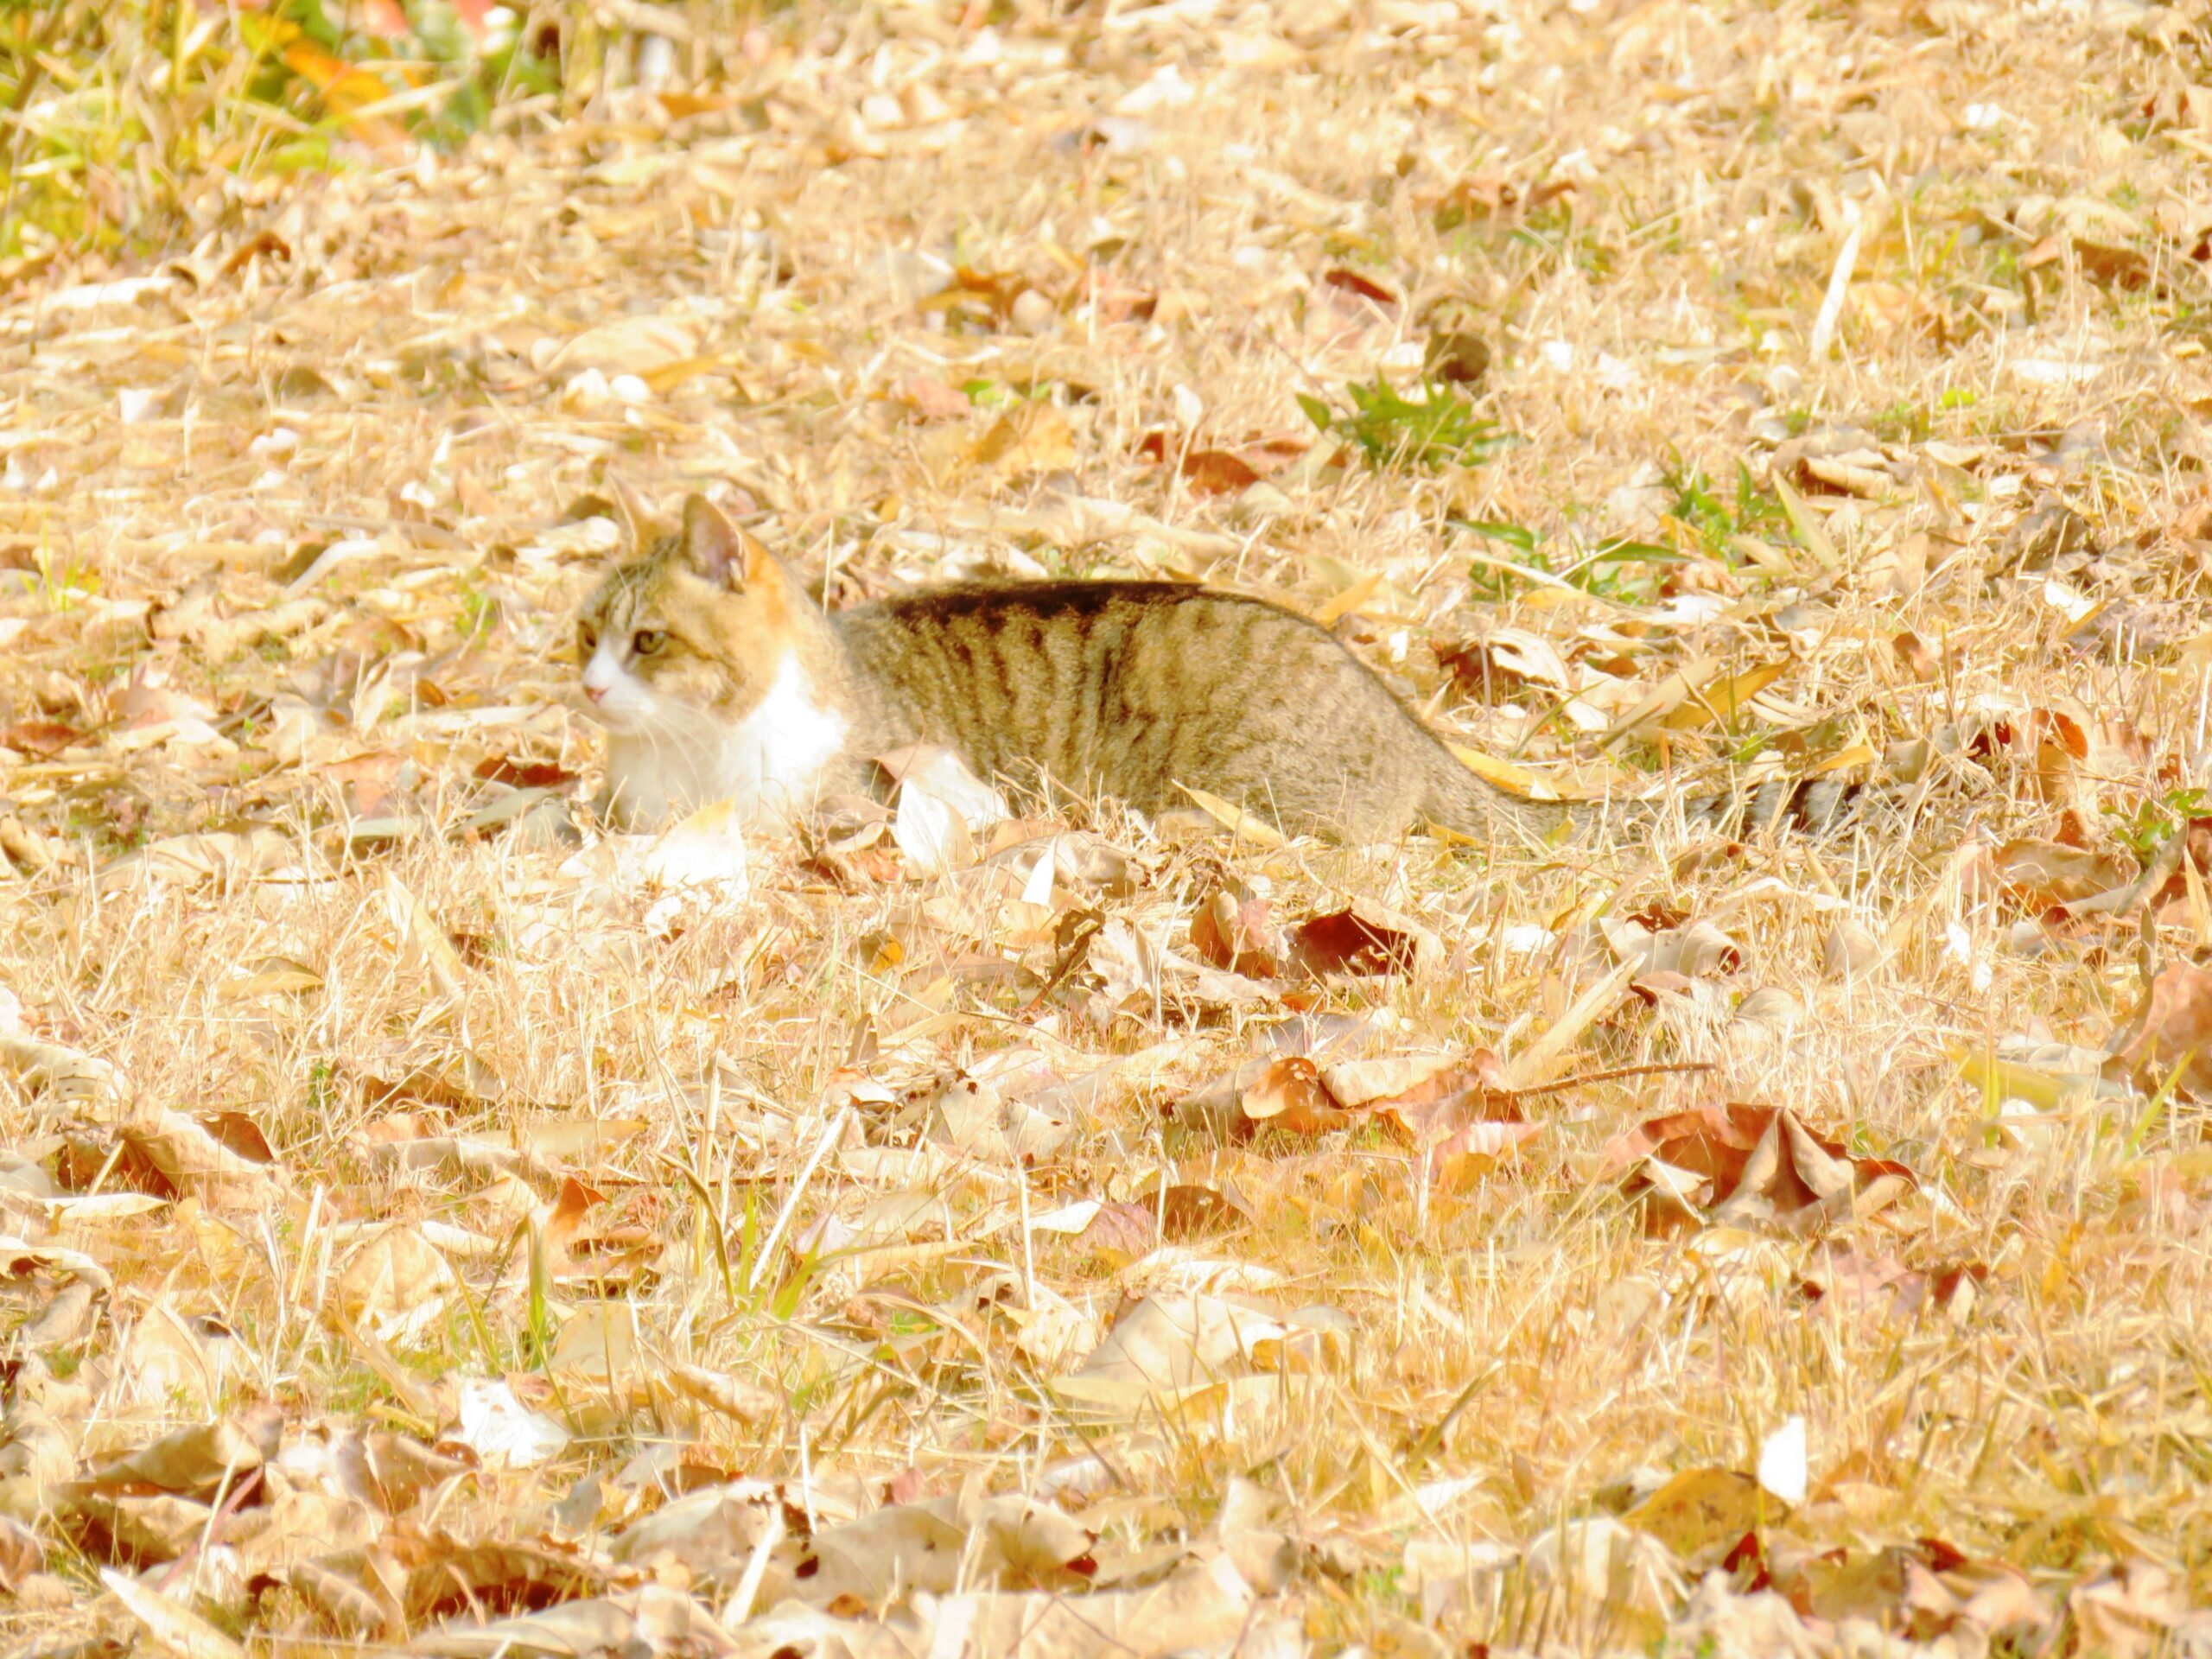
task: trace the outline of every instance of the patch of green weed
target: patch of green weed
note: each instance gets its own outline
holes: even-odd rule
[[[1419,401],[1400,395],[1380,374],[1371,385],[1351,382],[1344,389],[1351,408],[1348,413],[1317,397],[1300,395],[1299,405],[1319,432],[1353,446],[1373,469],[1434,470],[1448,465],[1475,466],[1512,439],[1495,423],[1477,415],[1472,403],[1447,384],[1424,382]]]

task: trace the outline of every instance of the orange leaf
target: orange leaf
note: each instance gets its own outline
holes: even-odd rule
[[[365,143],[381,148],[405,143],[408,136],[403,127],[381,117],[363,116],[360,112],[391,98],[391,90],[378,75],[359,66],[347,63],[307,39],[296,39],[283,47],[280,56],[286,66],[315,88],[331,118]]]
[[[1191,452],[1184,458],[1180,471],[1194,490],[1203,494],[1214,495],[1238,493],[1258,480],[1259,474],[1250,465],[1234,454],[1219,449],[1205,449]]]
[[[1313,1060],[1302,1056],[1290,1056],[1274,1060],[1242,1094],[1239,1105],[1247,1133],[1268,1126],[1292,1135],[1318,1135],[1348,1125],[1353,1121],[1321,1077]]]

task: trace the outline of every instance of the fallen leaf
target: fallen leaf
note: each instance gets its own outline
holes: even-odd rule
[[[1225,878],[1200,900],[1192,917],[1190,933],[1192,947],[1203,959],[1219,968],[1256,979],[1273,979],[1283,975],[1288,956],[1288,944],[1272,920],[1268,901],[1232,878]]]
[[[1344,267],[1334,267],[1325,272],[1322,279],[1325,285],[1343,293],[1371,302],[1378,305],[1395,308],[1399,302],[1398,297],[1387,289],[1368,278]]]
[[[157,1644],[182,1659],[245,1659],[245,1650],[188,1607],[114,1567],[103,1567],[99,1571],[100,1581],[143,1627]]]
[[[1289,1056],[1268,1063],[1256,1079],[1243,1090],[1238,1103],[1246,1133],[1268,1127],[1294,1136],[1313,1136],[1349,1126],[1355,1121],[1330,1091],[1312,1060],[1303,1056]]]
[[[1076,463],[1075,434],[1065,414],[1049,402],[1023,402],[1002,415],[968,449],[969,461],[1010,480],[1037,473],[1066,469]]]
[[[1363,976],[1411,973],[1441,957],[1441,942],[1433,931],[1416,921],[1363,897],[1343,909],[1306,918],[1292,930],[1290,942],[1293,958],[1300,968],[1319,977],[1336,973]]]
[[[1785,661],[1758,665],[1741,672],[1718,677],[1691,690],[1687,700],[1662,718],[1661,724],[1674,731],[1695,732],[1716,724],[1725,730],[1733,730],[1752,699],[1788,671],[1789,664]]]
[[[1117,1269],[1144,1255],[1154,1247],[1158,1236],[1157,1214],[1152,1206],[1131,1202],[1110,1201],[1100,1204],[1088,1224],[1077,1236],[1075,1243],[1109,1268]]]
[[[1236,805],[1211,793],[1179,783],[1176,785],[1207,814],[1240,839],[1249,841],[1264,849],[1288,845],[1288,840],[1280,830]]]
[[[1188,1183],[1169,1185],[1160,1198],[1160,1216],[1165,1237],[1179,1240],[1206,1236],[1251,1223],[1253,1217],[1248,1207],[1231,1193],[1211,1187]]]
[[[1690,1558],[1719,1544],[1727,1544],[1758,1529],[1770,1514],[1778,1520],[1783,1506],[1764,1492],[1755,1478],[1730,1469],[1707,1466],[1681,1471],[1623,1517],[1626,1523],[1662,1541],[1680,1557]]]
[[[2160,969],[2135,1008],[2115,1028],[2107,1044],[2117,1065],[2141,1088],[2153,1093],[2171,1087],[2191,1101],[2212,1098],[2212,969],[2178,960]]]
[[[1778,1222],[1800,1229],[1869,1213],[1917,1183],[1907,1167],[1888,1160],[1849,1157],[1840,1144],[1815,1137],[1788,1110],[1760,1104],[1710,1105],[1647,1121],[1610,1143],[1600,1160],[1609,1171],[1632,1164],[1627,1190],[1647,1196],[1646,1223],[1660,1231],[1674,1226]]]
[[[1234,454],[1217,449],[1195,449],[1183,455],[1179,473],[1198,493],[1209,495],[1237,494],[1260,480],[1260,474],[1252,466]]]

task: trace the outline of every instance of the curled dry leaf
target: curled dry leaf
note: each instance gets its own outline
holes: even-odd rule
[[[2048,1602],[2018,1570],[1998,1563],[1975,1560],[1939,1538],[1923,1537],[1913,1542],[1875,1550],[1840,1548],[1776,1565],[1774,1588],[1815,1617],[1833,1622],[1858,1618],[1885,1628],[1904,1629],[1929,1642],[1958,1634],[1972,1637],[1980,1646],[2005,1635],[2031,1647],[2054,1616]],[[2097,1644],[2083,1651],[2123,1652]]]
[[[1377,305],[1395,308],[1399,302],[1398,296],[1382,285],[1347,268],[1335,267],[1326,271],[1322,279],[1324,285],[1339,294],[1370,302]]]
[[[2031,912],[2041,912],[2126,886],[2137,874],[2131,861],[2115,852],[2094,850],[2035,838],[2018,838],[2005,843],[1994,855],[1996,872],[2009,896]]]
[[[1152,1205],[1125,1201],[1102,1202],[1076,1239],[1076,1243],[1110,1269],[1117,1269],[1145,1255],[1154,1247],[1158,1236],[1158,1214]]]
[[[1625,1522],[1665,1542],[1677,1555],[1688,1560],[1718,1544],[1731,1545],[1770,1519],[1780,1519],[1787,1508],[1764,1491],[1753,1476],[1721,1467],[1700,1467],[1679,1472],[1624,1516]]]
[[[2212,1098],[2212,969],[2177,961],[2159,970],[2133,1011],[2116,1027],[2108,1043],[2117,1065],[2146,1091],[2155,1092],[2170,1087],[2190,1101]]]
[[[1981,1262],[1948,1262],[1925,1269],[1910,1268],[1892,1255],[1869,1256],[1858,1249],[1824,1248],[1805,1269],[1798,1290],[1807,1301],[1840,1318],[1909,1320],[1932,1308],[1956,1319],[1967,1314],[1990,1280],[1989,1268]]]
[[[1362,1107],[1417,1149],[1419,1168],[1426,1182],[1451,1192],[1470,1185],[1542,1131],[1542,1125],[1527,1121],[1518,1100],[1510,1093],[1505,1064],[1489,1050],[1478,1050],[1464,1058],[1435,1070],[1407,1089],[1364,1101]]]
[[[1288,944],[1272,920],[1268,901],[1231,877],[1213,887],[1193,912],[1190,931],[1192,947],[1203,959],[1217,967],[1255,979],[1278,978],[1283,974],[1289,955]]]
[[[1714,1224],[1781,1223],[1801,1230],[1870,1213],[1918,1184],[1908,1167],[1889,1160],[1850,1157],[1840,1144],[1815,1136],[1786,1109],[1734,1103],[1701,1107],[1648,1121],[1615,1140],[1605,1151],[1603,1166],[1611,1171],[1631,1166],[1625,1190],[1644,1198],[1646,1226],[1656,1232]]]
[[[1361,897],[1342,909],[1306,918],[1291,931],[1292,957],[1301,969],[1319,977],[1339,973],[1363,976],[1412,973],[1440,959],[1443,949],[1437,934],[1408,916]]]
[[[1160,1199],[1160,1217],[1166,1237],[1178,1241],[1208,1236],[1249,1224],[1254,1219],[1250,1206],[1231,1189],[1218,1189],[1200,1185],[1185,1183],[1169,1185]]]
[[[1303,1056],[1288,1056],[1269,1062],[1239,1096],[1240,1128],[1247,1135],[1268,1128],[1293,1136],[1313,1136],[1351,1126],[1356,1121],[1331,1091],[1313,1061]]]
[[[1000,416],[969,448],[967,458],[970,463],[1008,480],[1071,467],[1077,460],[1075,434],[1065,413],[1048,402],[1023,402]]]

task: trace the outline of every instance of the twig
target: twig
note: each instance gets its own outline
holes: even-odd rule
[[[1657,1063],[1616,1067],[1580,1074],[1541,1084],[1503,1090],[1485,1090],[1488,1094],[1501,1098],[1519,1099],[1561,1091],[1589,1084],[1637,1076],[1702,1073],[1716,1069],[1713,1062],[1687,1062],[1683,1063]]]

